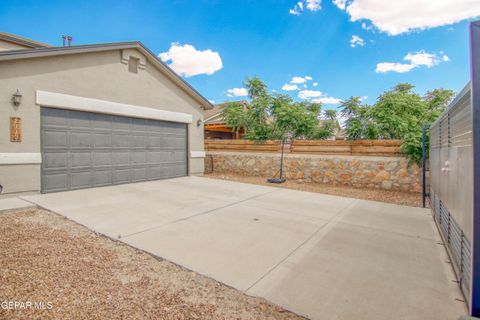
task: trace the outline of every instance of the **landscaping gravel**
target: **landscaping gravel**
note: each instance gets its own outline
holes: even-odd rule
[[[204,177],[217,179],[221,179],[240,182],[292,189],[340,196],[360,199],[377,201],[402,205],[417,207],[422,207],[422,197],[421,193],[404,192],[379,189],[359,188],[355,188],[344,186],[336,186],[325,184],[306,182],[299,182],[296,180],[288,180],[282,184],[276,184],[268,183],[266,177],[240,176],[242,175],[212,173],[210,174],[205,174]]]
[[[38,208],[19,212],[0,214],[0,319],[192,319],[304,319],[260,298],[251,297],[211,279],[113,240],[97,234],[80,225],[53,213]],[[16,309],[9,309],[15,302],[19,303]],[[26,307],[29,303],[36,304],[36,308]]]

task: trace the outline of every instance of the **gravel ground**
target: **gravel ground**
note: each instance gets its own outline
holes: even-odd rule
[[[19,212],[0,214],[0,304],[0,319],[187,319],[304,319],[262,299],[251,297],[213,280],[181,267],[95,233],[65,218],[44,210],[33,209]],[[40,308],[5,310],[7,301],[36,302]]]
[[[324,184],[304,182],[300,183],[295,180],[288,180],[282,184],[273,184],[266,182],[267,178],[263,177],[248,177],[231,174],[227,174],[229,175],[213,173],[211,174],[205,174],[204,177],[217,179],[221,179],[241,182],[255,184],[299,190],[353,198],[391,203],[409,206],[418,207],[422,207],[422,197],[420,193],[414,193],[386,190],[362,188],[355,188],[343,186],[335,186]]]

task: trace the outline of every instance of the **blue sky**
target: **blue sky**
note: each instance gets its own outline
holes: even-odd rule
[[[112,1],[108,0],[98,1],[16,1],[2,0],[0,4],[0,30],[55,45],[61,45],[61,34],[73,35],[75,45],[107,42],[139,40],[154,52],[162,55],[190,83],[207,98],[217,103],[241,98],[243,82],[248,76],[258,76],[266,82],[270,89],[291,95],[297,99],[307,99],[328,102],[323,108],[335,108],[339,99],[355,96],[366,96],[366,102],[373,103],[378,95],[400,82],[411,82],[421,94],[430,89],[442,87],[459,91],[469,80],[469,55],[468,22],[480,14],[480,2],[475,0],[417,0],[392,1],[380,0],[360,0],[250,1]],[[364,42],[351,47],[352,36],[358,36]],[[292,77],[297,77],[297,90],[285,91],[281,87],[295,89]]]

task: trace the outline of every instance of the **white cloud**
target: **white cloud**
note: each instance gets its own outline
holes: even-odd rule
[[[313,87],[317,87],[318,86],[318,82],[314,82],[312,85]]]
[[[294,76],[290,81],[291,84],[303,84],[309,81],[313,79],[309,76],[302,77],[300,76]]]
[[[317,11],[321,9],[321,0],[306,0],[306,8],[311,11]]]
[[[410,62],[408,63],[386,62],[378,63],[376,67],[376,73],[384,73],[392,71],[394,72],[403,73],[408,72],[415,68],[423,66],[430,68],[440,63],[449,61],[449,57],[442,52],[441,51],[440,55],[433,53],[429,53],[422,50],[415,53],[409,53],[405,56],[403,60]]]
[[[317,11],[321,9],[321,0],[304,0],[296,3],[294,7],[289,10],[290,14],[299,16],[302,12],[306,9],[313,12]]]
[[[299,90],[298,85],[294,84],[286,84],[282,86],[282,90],[286,91],[290,91]]]
[[[339,9],[344,10],[345,10],[346,6],[346,2],[348,1],[345,0],[333,0],[333,2]]]
[[[357,35],[352,35],[352,37],[350,41],[350,46],[354,48],[354,47],[359,46],[364,46],[365,44],[365,43],[364,39],[363,39]]]
[[[339,104],[341,101],[341,99],[332,97],[320,97],[322,98],[312,99],[311,101],[316,103],[329,104],[327,105]]]
[[[374,32],[374,27],[372,25],[368,25],[364,22],[363,21],[361,25],[362,29],[364,29],[365,30]]]
[[[341,99],[333,97],[328,96],[320,91],[316,90],[302,90],[298,92],[298,97],[301,99],[316,103],[327,104],[331,105],[332,104],[339,104],[341,101]],[[319,84],[315,82],[312,86],[316,86]]]
[[[430,68],[431,67],[439,63],[439,59],[437,55],[436,54],[428,53],[424,51],[421,51],[414,54],[408,53],[404,58],[405,61],[411,61],[409,62],[413,65],[418,66],[424,65]]]
[[[232,88],[227,90],[227,96],[230,97],[243,97],[248,96],[248,92],[247,89],[243,88]]]
[[[311,90],[303,90],[298,93],[298,97],[302,99],[306,99],[317,98],[322,96],[322,92],[321,91]]]
[[[178,43],[172,43],[168,51],[159,54],[160,59],[165,62],[172,61],[169,65],[174,71],[183,76],[189,77],[202,74],[210,75],[219,70],[223,67],[220,55],[216,52],[209,49],[201,51],[194,48],[196,47],[189,44],[181,45]]]
[[[215,101],[213,100],[209,100],[209,101],[211,104],[215,104]]]
[[[369,20],[377,29],[390,35],[396,35],[415,30],[421,30],[446,25],[450,25],[471,18],[480,16],[480,0],[406,0],[396,1],[374,0],[332,0],[341,9],[346,11],[350,16],[350,21]]]
[[[395,72],[400,73],[404,73],[409,71],[416,67],[410,64],[395,63],[385,62],[381,62],[383,63],[378,63],[376,67],[376,72],[379,73],[384,73],[392,71]]]
[[[289,12],[290,14],[299,16],[300,15],[300,11],[301,11],[303,10],[298,11],[296,5],[295,7],[289,10]]]

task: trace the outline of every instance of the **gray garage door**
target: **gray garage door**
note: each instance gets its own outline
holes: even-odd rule
[[[42,177],[42,192],[50,192],[152,180],[183,176],[187,175],[187,124],[143,119],[41,107]]]

